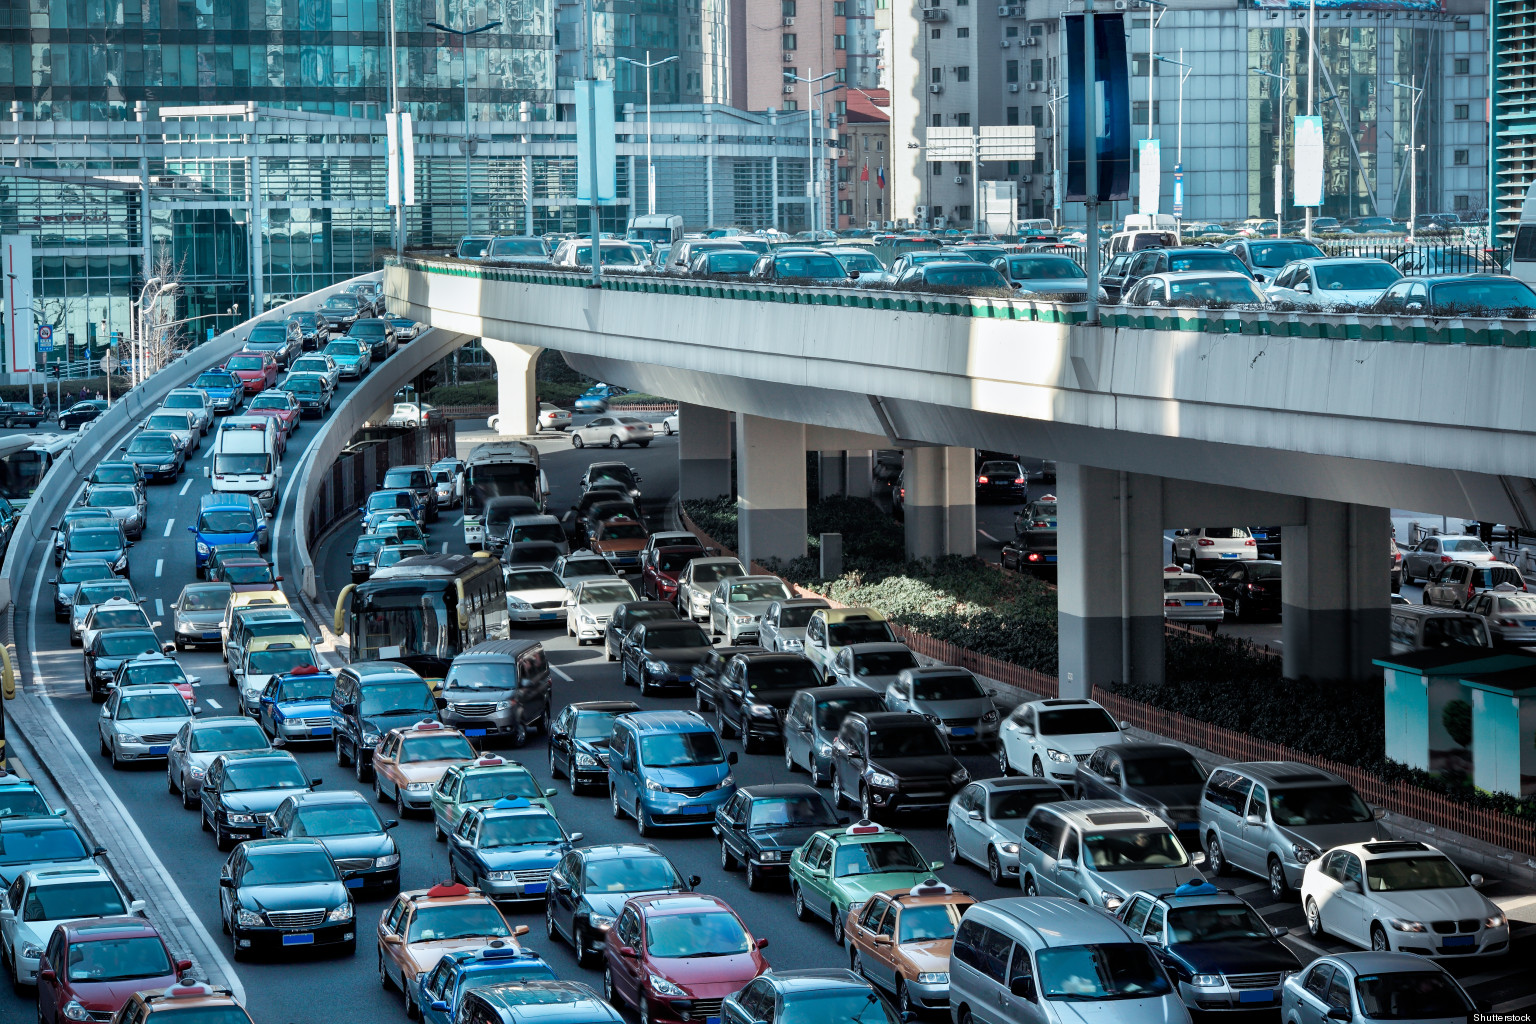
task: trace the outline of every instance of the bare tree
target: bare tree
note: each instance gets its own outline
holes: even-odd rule
[[[175,295],[179,293],[179,287],[172,291],[165,302],[152,302],[149,309],[142,312],[142,335],[139,355],[144,361],[144,377],[154,374],[191,348],[191,339],[176,313]],[[163,283],[161,291],[165,292],[174,285],[179,286],[183,277],[184,260],[180,262],[173,259],[168,246],[162,245],[156,248],[149,277],[158,277]]]

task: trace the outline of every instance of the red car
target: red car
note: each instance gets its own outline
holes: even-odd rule
[[[767,938],[753,938],[738,915],[724,902],[713,896],[685,892],[631,897],[607,935],[603,981],[605,997],[615,1006],[633,1005],[644,1022],[697,1022],[719,1017],[722,1000],[770,969],[760,950],[768,945]]]
[[[270,391],[252,399],[244,414],[254,416],[271,416],[278,421],[280,431],[286,436],[298,427],[302,411],[296,397],[285,391]]]
[[[39,1024],[51,1024],[87,1020],[106,1021],[138,991],[163,989],[178,984],[182,974],[192,968],[191,960],[176,960],[155,928],[142,917],[124,916],[92,919],[56,927],[40,957],[37,990]]]
[[[245,392],[249,394],[257,394],[276,385],[278,364],[271,352],[241,352],[229,358],[223,369],[237,377],[243,384]]]
[[[658,547],[647,564],[642,575],[640,588],[642,596],[653,600],[676,601],[679,576],[691,559],[705,557],[703,547],[688,545]]]

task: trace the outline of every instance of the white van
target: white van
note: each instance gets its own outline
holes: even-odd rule
[[[647,240],[659,245],[669,245],[682,240],[684,236],[684,222],[682,216],[662,214],[650,214],[631,218],[627,225],[626,238],[633,240]]]
[[[254,496],[269,516],[275,508],[278,482],[282,474],[275,418],[262,416],[230,416],[222,422],[216,439],[211,471],[213,491],[245,493]]]

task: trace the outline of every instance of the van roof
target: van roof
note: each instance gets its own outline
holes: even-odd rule
[[[1140,941],[1119,920],[1087,905],[1063,898],[1034,896],[1005,898],[974,904],[966,911],[965,917],[992,918],[993,923],[1014,926],[1013,931],[1024,930],[1032,940],[1029,944],[1037,949],[1063,945],[1081,945]],[[1050,805],[1059,808],[1060,804]]]
[[[245,492],[214,492],[201,496],[199,503],[200,511],[205,511],[211,508],[218,508],[229,507],[243,509],[254,509],[257,505],[257,501]]]
[[[826,623],[835,623],[845,621],[887,621],[886,615],[877,609],[867,607],[822,608],[813,614],[822,616]]]
[[[1262,781],[1272,788],[1290,785],[1313,785],[1318,783],[1347,784],[1346,780],[1335,774],[1305,763],[1281,761],[1228,763],[1220,767],[1237,771],[1258,781]]]
[[[507,639],[486,641],[467,649],[455,658],[453,662],[466,661],[494,661],[516,657],[530,650],[541,646],[540,641],[531,639]]]
[[[711,730],[711,726],[700,716],[692,711],[676,710],[664,710],[623,714],[617,721],[629,722],[636,732],[644,734],[652,733],[702,732]]]
[[[1149,825],[1163,825],[1162,819],[1138,807],[1114,800],[1078,800],[1048,804],[1049,808],[1081,827],[1103,831],[1125,828],[1140,828]]]

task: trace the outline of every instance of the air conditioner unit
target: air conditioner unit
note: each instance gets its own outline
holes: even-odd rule
[[[1027,44],[1033,46],[1040,45],[1040,37],[1036,36],[1029,36],[1027,39]]]
[[[964,184],[966,180],[965,175],[957,175],[953,177],[953,182],[958,185],[959,184]]]
[[[946,21],[948,18],[948,12],[944,8],[936,7],[923,8],[922,15],[923,21],[937,22]]]
[[[796,92],[796,86],[792,84],[785,84],[783,87],[783,93],[790,96]]]
[[[785,51],[783,54],[783,61],[786,63],[793,63],[796,59],[796,54],[792,51]]]
[[[1026,84],[1029,91],[1037,91],[1039,87],[1039,83],[1034,82],[1030,82]]]
[[[783,25],[786,27],[791,27],[795,25],[795,17],[783,17]]]
[[[1008,91],[1014,93],[1019,92],[1019,83],[1008,83]]]
[[[932,94],[941,94],[944,88],[941,83],[931,83],[929,89]]]
[[[1019,179],[1022,184],[1029,184],[1031,180],[1031,176],[1028,174],[1022,174]]]
[[[1009,16],[1009,11],[1012,9],[1007,5],[1000,5],[998,9],[998,17],[1005,17]]]
[[[1130,5],[1129,0],[1115,0],[1115,9],[1121,11],[1129,10]]]
[[[1009,48],[1011,42],[1008,38],[1001,39],[1001,48]]]

